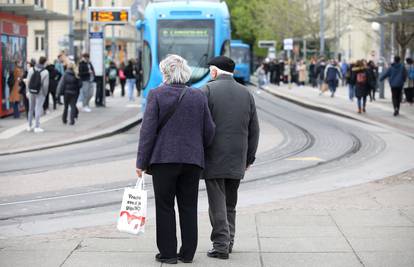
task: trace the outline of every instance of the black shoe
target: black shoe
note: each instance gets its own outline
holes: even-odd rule
[[[194,261],[191,259],[186,259],[184,258],[180,255],[178,255],[178,260],[184,263],[191,263]]]
[[[229,254],[233,253],[232,252],[233,245],[231,242],[229,245]]]
[[[221,252],[216,251],[214,248],[212,249],[207,252],[207,256],[212,258],[227,259],[229,258],[229,253]]]
[[[399,111],[397,110],[394,111],[394,116],[398,116],[399,115]]]
[[[162,263],[171,264],[177,264],[177,258],[164,258],[160,253],[156,254],[155,259],[155,260]]]

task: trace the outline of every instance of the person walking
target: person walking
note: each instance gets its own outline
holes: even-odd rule
[[[136,80],[137,70],[135,62],[133,59],[130,59],[124,71],[126,78],[126,84],[128,96],[129,101],[133,101],[135,100],[134,95],[134,89],[136,85]]]
[[[331,60],[331,63],[326,67],[324,76],[328,85],[328,87],[331,93],[331,97],[334,97],[335,93],[339,83],[339,79],[342,79],[341,71],[336,61],[335,60]]]
[[[60,75],[59,74],[59,79],[62,77],[65,71],[65,56],[63,52],[62,53],[58,55],[57,60],[55,60],[55,68],[58,72]],[[61,101],[61,95],[56,95],[57,101],[58,104],[60,105],[64,104]],[[59,82],[60,81],[56,82],[59,83]]]
[[[398,56],[394,56],[394,63],[386,71],[381,77],[380,80],[383,81],[387,78],[389,79],[389,83],[391,88],[393,107],[394,107],[394,116],[398,116],[399,114],[403,86],[407,77],[407,72],[404,66],[400,63],[402,59]]]
[[[349,66],[346,73],[345,78],[347,80],[348,88],[348,97],[351,102],[352,102],[355,96],[355,85],[352,80],[352,70],[355,66],[356,65],[352,62],[350,62]]]
[[[209,213],[212,230],[210,238],[214,247],[206,253],[208,257],[228,259],[234,245],[237,194],[241,179],[243,179],[246,170],[254,163],[259,137],[259,125],[254,98],[247,88],[234,80],[233,75],[235,64],[230,58],[223,56],[213,58],[209,61],[211,81],[202,88],[208,98],[209,108],[216,126],[216,132],[212,144],[206,149],[205,167],[202,177],[205,181],[209,205]]]
[[[94,89],[95,73],[94,68],[92,64],[89,59],[89,54],[85,52],[82,56],[82,59],[79,64],[79,75],[82,82],[82,88],[80,94],[80,98],[82,102],[83,111],[86,112],[91,112],[91,107],[90,109],[89,103],[94,93]]]
[[[21,64],[21,62],[17,61],[16,61],[14,65],[14,69],[9,78],[9,86],[11,90],[9,98],[11,105],[12,103],[13,111],[13,115],[16,119],[20,117],[20,100],[21,102],[20,93],[20,83],[22,79],[23,75],[23,70]]]
[[[110,88],[110,92],[112,97],[114,96],[114,93],[116,82],[118,75],[118,70],[114,62],[112,61],[111,61],[108,69],[106,74]]]
[[[44,111],[46,114],[46,112],[49,108],[49,93],[52,97],[53,105],[53,109],[56,110],[58,96],[56,93],[56,89],[60,80],[61,76],[60,72],[55,69],[55,65],[53,64],[48,64],[50,65],[46,66],[46,70],[48,70],[49,74],[49,85],[48,92],[45,99],[43,106]]]
[[[118,74],[121,87],[121,96],[124,97],[125,95],[125,91],[126,77],[124,72],[125,68],[125,64],[122,62],[120,65],[119,69],[119,73]]]
[[[319,89],[320,91],[320,95],[324,93],[323,89],[324,91],[325,76],[326,63],[324,59],[322,58],[317,65],[316,70],[316,75],[318,82]]]
[[[309,82],[312,86],[314,88],[318,87],[317,86],[316,68],[316,61],[313,57],[309,66]]]
[[[68,109],[70,106],[70,125],[75,125],[75,118],[77,118],[78,113],[76,105],[78,95],[82,84],[81,80],[77,76],[74,62],[73,64],[71,61],[67,66],[66,70],[57,87],[57,92],[63,94],[64,98],[64,108],[62,116],[62,122],[67,125]]]
[[[29,103],[28,126],[27,131],[32,131],[32,130],[36,133],[41,133],[45,131],[40,127],[40,118],[43,112],[43,103],[47,94],[49,85],[49,74],[45,67],[47,59],[42,56],[39,60],[35,67],[31,68],[28,72],[27,83]],[[33,113],[35,116],[35,123],[34,128],[32,123],[33,119]]]
[[[307,68],[305,63],[302,59],[298,64],[298,74],[299,84],[302,88],[305,84],[306,78],[306,70]]]
[[[262,93],[260,91],[260,89],[263,89],[263,87],[266,83],[266,75],[264,67],[264,63],[263,63],[257,68],[256,73],[256,75],[258,79],[258,84],[256,93],[258,94]]]
[[[367,64],[368,77],[369,83],[369,92],[370,102],[375,101],[376,101],[376,99],[375,94],[377,89],[377,85],[378,73],[377,68],[374,62],[373,61],[369,61]]]
[[[202,91],[185,86],[190,79],[191,71],[185,59],[176,55],[170,55],[158,64],[163,77],[163,84],[149,92],[141,129],[136,164],[137,177],[142,177],[142,172],[150,172],[153,177],[156,211],[156,239],[159,252],[155,257],[156,261],[172,264],[177,263],[177,259],[187,263],[192,262],[198,242],[197,209],[199,181],[201,172],[205,165],[204,160],[205,148],[212,142],[215,126],[209,110],[206,97]],[[174,204],[175,198],[177,201],[180,221],[181,239],[181,247],[177,255],[176,221],[175,217]]]
[[[407,76],[406,82],[404,88],[406,89],[404,89],[407,102],[411,104],[409,105],[412,105],[414,101],[414,68],[413,59],[411,58],[407,58],[406,61],[407,64],[406,65]]]
[[[355,95],[357,98],[358,113],[361,114],[362,112],[366,113],[366,103],[370,88],[370,77],[367,68],[364,64],[362,60],[358,60],[352,70],[352,76],[350,80],[351,84],[353,84],[355,89]]]

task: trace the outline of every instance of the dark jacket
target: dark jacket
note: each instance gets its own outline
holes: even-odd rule
[[[184,85],[163,85],[150,91],[147,98],[147,103],[144,115],[141,129],[136,163],[136,167],[146,171],[151,164],[164,163],[181,163],[192,164],[204,168],[204,150],[211,142],[214,135],[214,123],[210,114],[207,103],[207,99],[201,90],[195,89],[189,89],[173,115],[157,135],[157,127],[173,105],[177,102]]]
[[[402,88],[404,84],[407,77],[407,73],[405,68],[404,68],[403,64],[399,63],[398,64],[394,63],[395,64],[392,64],[390,68],[388,68],[386,72],[380,78],[382,82],[385,78],[389,78],[389,83],[391,87],[400,87]]]
[[[368,95],[370,90],[370,83],[372,83],[371,79],[372,79],[369,74],[367,69],[364,67],[353,67],[352,70],[351,82],[355,87],[355,95],[358,97],[363,97]],[[357,81],[358,74],[362,74],[361,73],[365,74],[366,79],[367,80],[363,83]]]
[[[238,83],[230,75],[221,75],[214,81],[210,82],[203,88],[208,98],[209,107],[214,121],[216,125],[216,133],[212,145],[207,148],[206,153],[206,166],[202,178],[207,179],[223,178],[232,179],[243,179],[246,168],[254,162],[259,138],[259,126],[254,99],[252,95],[245,86]]]
[[[324,80],[325,78],[325,71],[326,65],[323,65],[319,63],[316,68],[316,77],[321,80]]]
[[[74,72],[72,70],[68,69],[69,70],[66,70],[58,85],[57,92],[59,94],[61,94],[78,95],[82,84],[81,80],[75,76]]]
[[[58,72],[53,64],[49,64],[46,68],[48,70],[49,74],[49,91],[54,93],[55,92],[58,85],[59,81],[61,77],[61,74]]]
[[[124,72],[125,77],[126,75],[126,79],[136,79],[138,74],[138,70],[135,64],[129,64],[125,67]]]
[[[89,70],[89,66],[92,70],[92,72],[95,77],[95,73],[93,65],[89,62],[84,61],[86,60],[81,60],[79,64],[79,76],[82,82],[83,81],[90,81],[91,79],[91,75]]]

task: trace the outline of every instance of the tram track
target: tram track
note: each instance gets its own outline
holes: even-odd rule
[[[46,211],[40,211],[27,214],[18,214],[14,216],[0,216],[0,221],[10,221],[17,220],[29,217],[47,215],[86,210],[119,205],[119,197],[123,189],[127,186],[131,186],[136,181],[130,181],[124,185],[120,185],[99,190],[85,191],[85,190],[75,193],[60,195],[52,195],[48,197],[38,198],[34,198],[11,202],[0,203],[0,208],[5,207],[21,207],[27,205],[38,205],[50,201],[66,201],[69,199],[78,200],[81,198],[87,199],[99,195],[112,197],[100,197],[107,200],[85,206],[88,201],[83,201],[83,204],[65,208]],[[242,184],[248,184],[257,183],[267,179],[273,182],[280,183],[301,179],[301,175],[295,175],[312,169],[324,167],[328,165],[351,157],[359,152],[363,143],[360,138],[351,132],[345,132],[352,139],[352,145],[344,152],[332,158],[309,165],[285,171],[276,171],[266,175],[257,175],[259,176],[250,175],[246,179],[242,180]],[[286,144],[281,143],[275,148],[265,152],[266,155],[273,155],[273,158],[266,160],[259,155],[259,158],[253,169],[259,169],[264,168],[281,161],[287,158],[302,154],[314,147],[317,139],[312,133],[303,127],[280,116],[268,109],[258,106],[258,111],[279,121],[288,124],[292,127],[305,138],[304,142],[299,146],[294,149],[286,151],[282,153],[278,153],[278,149]],[[273,105],[275,103],[268,99],[264,100]],[[204,186],[199,190],[204,191]],[[154,198],[150,194],[149,199]],[[280,179],[282,177],[285,179]]]

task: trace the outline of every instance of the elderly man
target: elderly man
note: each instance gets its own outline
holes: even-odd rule
[[[203,88],[208,98],[209,109],[216,125],[216,132],[212,143],[206,150],[204,175],[209,203],[209,214],[212,227],[211,239],[214,248],[208,251],[207,256],[215,258],[228,259],[234,245],[236,208],[238,187],[245,174],[245,170],[254,162],[259,138],[259,127],[254,98],[247,88],[233,80],[233,73],[235,64],[231,59],[223,56],[213,58],[209,63],[210,67],[210,74],[213,80]]]

